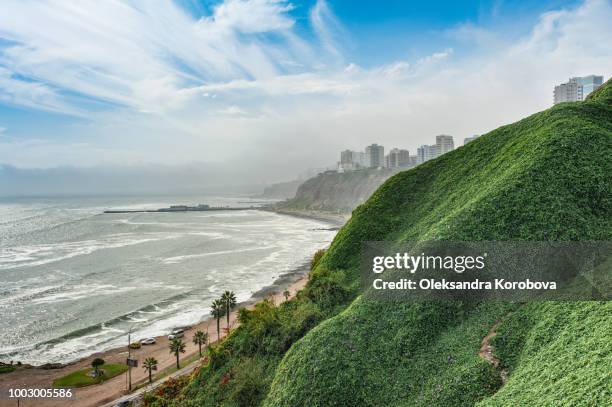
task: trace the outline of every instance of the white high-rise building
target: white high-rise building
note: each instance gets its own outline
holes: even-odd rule
[[[408,166],[409,162],[409,151],[404,149],[393,148],[386,157],[386,167],[391,168],[403,168]]]
[[[346,150],[341,152],[341,157],[340,161],[338,165],[339,170],[348,171],[356,170],[358,169],[367,167],[366,158],[364,152],[359,152],[350,150]]]
[[[438,149],[437,145],[421,145],[417,150],[417,164],[421,164],[432,159],[436,158],[438,155]]]
[[[582,101],[592,92],[598,88],[603,84],[603,76],[590,75],[583,77],[576,77],[570,78],[568,82],[555,86],[554,91],[554,104],[565,102]]]
[[[436,137],[436,146],[438,150],[438,155],[441,155],[451,151],[454,149],[454,144],[453,137],[449,135],[439,135],[437,136]]]
[[[371,168],[376,168],[383,167],[385,164],[384,147],[380,145],[376,144],[371,145],[366,147],[365,151],[367,166]]]

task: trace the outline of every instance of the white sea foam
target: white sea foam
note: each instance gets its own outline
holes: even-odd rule
[[[181,262],[187,260],[200,258],[212,256],[228,255],[246,252],[258,251],[271,249],[275,248],[272,246],[261,246],[263,247],[246,248],[231,250],[201,253],[169,257],[169,258],[162,259],[162,262],[166,264],[173,264]]]
[[[90,254],[98,250],[118,248],[133,245],[160,240],[174,239],[180,237],[180,235],[157,234],[139,238],[137,237],[127,238],[128,234],[112,235],[106,239],[78,241],[44,245],[37,245],[14,247],[8,247],[0,249],[0,270],[10,269],[24,267],[30,267],[43,265],[79,256]]]

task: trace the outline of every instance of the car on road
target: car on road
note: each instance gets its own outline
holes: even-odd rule
[[[129,407],[131,404],[131,402],[126,400],[122,401],[121,401],[114,405],[116,406],[113,407]]]
[[[152,337],[147,338],[143,339],[140,342],[141,345],[151,345],[156,343],[156,339]]]
[[[172,339],[180,338],[184,336],[184,329],[182,328],[175,328],[177,329],[173,329],[168,337],[169,340],[174,340]]]

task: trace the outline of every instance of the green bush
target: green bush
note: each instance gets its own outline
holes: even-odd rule
[[[0,365],[0,374],[13,372],[14,371],[16,370],[16,367],[12,365],[4,364],[2,365]]]
[[[88,368],[73,372],[60,378],[53,380],[53,387],[62,388],[83,387],[101,383],[125,372],[129,368],[125,365],[121,364],[104,364],[98,367],[102,373],[102,374],[94,378],[91,374],[93,369]]]

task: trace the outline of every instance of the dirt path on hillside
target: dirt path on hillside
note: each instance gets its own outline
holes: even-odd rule
[[[500,369],[500,361],[494,354],[494,347],[491,343],[492,338],[496,337],[496,330],[499,325],[501,321],[497,321],[491,328],[489,332],[483,339],[481,343],[481,347],[479,351],[478,355],[494,366],[495,368],[499,370],[501,379],[502,381],[502,385],[506,383],[508,379],[508,371],[505,369]]]

